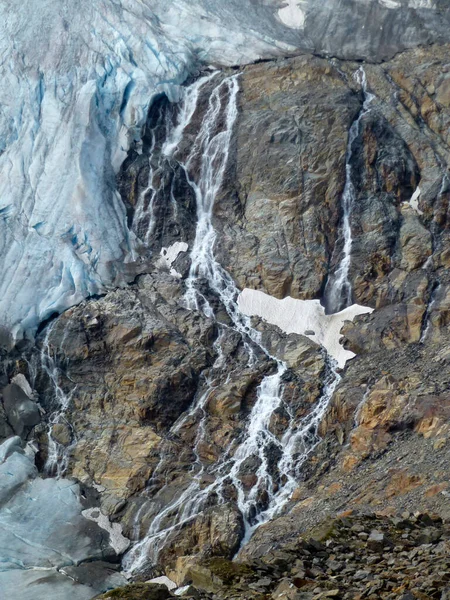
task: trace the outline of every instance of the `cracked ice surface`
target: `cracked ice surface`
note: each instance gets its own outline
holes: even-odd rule
[[[269,323],[277,326],[287,334],[294,333],[303,335],[323,346],[332,357],[337,361],[340,368],[344,367],[347,361],[356,355],[352,352],[347,350],[339,343],[342,337],[340,333],[345,321],[353,321],[356,316],[373,312],[373,309],[355,304],[335,314],[327,315],[319,300],[299,300],[288,297],[280,300],[256,290],[244,289],[238,299],[239,310],[248,316],[258,316]]]
[[[133,140],[139,140],[150,102],[155,95],[164,92],[173,100],[177,99],[180,85],[199,61],[230,65],[290,51],[295,47],[283,39],[283,25],[270,18],[275,9],[247,0],[188,0],[62,0],[41,0],[34,8],[22,0],[4,0],[0,5],[0,254],[0,325],[17,337],[34,331],[41,321],[124,279],[120,265],[135,260],[135,239],[127,228],[125,211],[115,187],[115,176]]]
[[[19,598],[23,600],[58,600],[64,597],[83,600],[95,596],[92,586],[75,586],[73,579],[66,577],[58,570],[86,562],[114,555],[114,546],[120,551],[124,550],[125,540],[115,526],[107,525],[105,519],[99,524],[109,531],[109,542],[105,541],[103,532],[97,525],[83,516],[83,507],[79,485],[67,479],[41,479],[34,464],[34,455],[30,456],[22,448],[20,437],[13,437],[0,445],[0,586],[2,598]],[[110,576],[107,572],[98,571],[98,578]],[[115,581],[120,577],[115,573]]]

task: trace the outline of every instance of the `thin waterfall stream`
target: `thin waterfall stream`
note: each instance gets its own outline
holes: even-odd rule
[[[376,97],[368,91],[366,75],[364,68],[360,67],[353,76],[361,86],[364,96],[363,106],[349,131],[346,155],[346,173],[345,184],[341,202],[342,212],[342,233],[343,247],[341,252],[342,256],[335,271],[328,279],[325,291],[325,305],[329,314],[336,313],[345,308],[352,305],[352,286],[349,277],[353,239],[351,222],[354,204],[356,200],[356,192],[353,180],[353,173],[352,160],[354,151],[353,147],[360,134],[360,127],[362,120],[371,110],[370,105]]]
[[[68,394],[64,391],[60,383],[61,377],[61,371],[56,358],[53,354],[50,344],[50,339],[56,320],[47,327],[47,329],[42,344],[40,354],[40,367],[47,376],[49,381],[53,396],[52,401],[54,407],[48,418],[47,436],[48,442],[48,455],[44,466],[44,470],[46,474],[60,478],[65,476],[69,465],[70,455],[70,451],[76,443],[76,438],[74,430],[71,424],[66,417],[73,395],[76,389],[75,386]],[[55,430],[58,426],[63,428],[70,434],[70,442],[63,444],[55,434]],[[64,344],[64,337],[61,343],[61,348]]]
[[[327,374],[324,382],[321,396],[309,414],[298,423],[283,402],[283,378],[288,368],[282,361],[271,355],[262,343],[260,333],[252,328],[250,318],[240,312],[237,301],[239,291],[230,275],[215,258],[214,249],[217,235],[212,222],[214,203],[221,188],[229,159],[230,145],[238,114],[239,74],[226,77],[217,83],[210,94],[204,117],[187,157],[183,160],[177,156],[177,149],[194,114],[203,87],[216,77],[216,72],[200,79],[186,89],[177,120],[163,147],[163,155],[179,162],[196,197],[197,215],[196,233],[190,255],[191,267],[186,281],[185,304],[188,309],[200,311],[217,322],[219,333],[215,346],[217,358],[190,412],[173,425],[170,434],[178,433],[188,418],[196,415],[198,419],[190,484],[154,517],[144,537],[134,545],[124,558],[123,564],[126,571],[133,573],[140,571],[149,563],[154,564],[171,533],[193,519],[205,509],[209,498],[214,495],[217,503],[224,502],[223,489],[231,483],[236,492],[236,503],[243,517],[245,529],[243,543],[248,541],[255,529],[279,513],[288,501],[296,486],[295,474],[319,442],[318,429],[334,391],[340,380],[336,363],[329,356],[325,356]],[[227,327],[240,335],[248,356],[248,367],[254,367],[256,353],[264,354],[273,364],[273,370],[264,376],[257,390],[256,401],[248,417],[243,434],[236,440],[232,440],[229,447],[209,472],[215,479],[209,484],[201,483],[206,467],[202,462],[198,449],[203,437],[207,415],[205,409],[211,392],[226,379],[226,368],[220,341]],[[274,412],[282,406],[288,411],[290,422],[281,440],[270,431],[270,422]],[[250,490],[245,489],[240,477],[240,471],[245,462],[254,455],[260,460],[255,475],[255,482]],[[214,309],[204,292],[205,280],[210,292],[218,299],[228,315],[231,325],[226,325],[217,321]],[[279,454],[277,483],[273,479],[267,459],[270,447],[275,447]],[[136,515],[136,532],[148,504],[144,503]],[[152,481],[163,466],[165,453],[163,448],[160,464],[153,475]],[[261,507],[258,498],[263,490],[267,498],[265,505]]]

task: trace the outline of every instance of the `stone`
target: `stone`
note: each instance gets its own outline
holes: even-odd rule
[[[272,580],[269,578],[265,578],[258,580],[256,583],[257,586],[264,587],[268,587],[272,584]]]
[[[167,587],[163,585],[144,583],[135,583],[137,584],[132,584],[125,587],[116,589],[95,597],[99,600],[113,599],[134,600],[166,600],[169,598],[173,597]]]
[[[65,423],[58,423],[52,426],[52,437],[60,444],[64,446],[69,446],[72,440],[72,433],[70,427]]]
[[[280,581],[270,597],[274,600],[282,599],[291,600],[296,600],[297,589],[293,582],[287,579],[284,579]]]
[[[389,542],[384,533],[374,530],[370,534],[367,543],[368,548],[375,552],[381,552],[383,549]]]
[[[416,542],[420,545],[425,545],[438,543],[442,535],[440,531],[436,530],[429,529],[425,529],[420,532],[420,535],[416,538]]]
[[[37,404],[23,391],[22,387],[12,382],[2,390],[3,402],[7,418],[15,434],[21,436],[25,435],[35,426],[40,422],[40,413]]]

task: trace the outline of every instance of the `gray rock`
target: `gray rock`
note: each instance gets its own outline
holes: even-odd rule
[[[438,543],[442,535],[440,531],[435,529],[427,528],[420,533],[416,540],[419,545],[426,545]]]
[[[364,580],[369,578],[370,574],[371,574],[370,571],[364,570],[358,570],[355,574],[353,578],[358,581]]]
[[[38,406],[25,392],[19,385],[12,383],[2,389],[4,407],[8,421],[16,434],[20,436],[29,431],[40,422],[40,414]]]
[[[270,578],[266,577],[261,579],[256,582],[256,585],[262,587],[268,587],[272,584],[272,580]]]
[[[382,551],[385,546],[389,543],[384,533],[375,530],[370,533],[367,543],[368,548],[376,552]]]

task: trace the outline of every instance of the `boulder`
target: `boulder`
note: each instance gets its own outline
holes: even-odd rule
[[[22,436],[26,435],[30,430],[40,422],[40,412],[37,405],[25,392],[22,387],[15,383],[11,383],[2,390],[3,400],[3,404],[8,421],[16,435]]]

